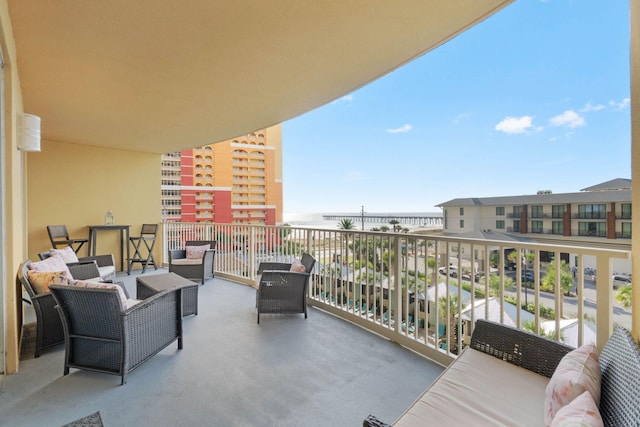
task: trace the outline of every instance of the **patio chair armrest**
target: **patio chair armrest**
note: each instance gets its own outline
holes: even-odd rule
[[[71,263],[67,264],[73,278],[77,280],[85,280],[95,278],[100,278],[100,273],[96,261],[88,261],[84,262]]]
[[[186,250],[184,249],[176,249],[172,250],[169,250],[168,253],[170,262],[173,259],[182,259],[186,258]]]
[[[475,324],[471,339],[470,347],[505,361],[550,378],[563,356],[570,352],[573,348],[558,342],[534,334],[526,331],[482,319],[478,319]]]
[[[112,254],[101,255],[91,256],[79,258],[79,262],[96,261],[98,267],[115,266],[115,262]]]
[[[289,270],[291,267],[291,263],[269,262],[261,262],[259,265],[258,270],[258,274],[262,274],[262,272],[269,270],[278,271],[282,271]]]
[[[391,427],[390,425],[380,420],[376,417],[373,415],[368,415],[363,422],[363,427]]]

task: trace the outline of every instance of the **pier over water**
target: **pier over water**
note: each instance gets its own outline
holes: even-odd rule
[[[443,217],[441,216],[431,214],[429,215],[409,215],[403,214],[399,215],[385,214],[368,214],[329,214],[323,215],[323,220],[336,221],[340,221],[344,219],[349,219],[356,223],[364,222],[365,223],[388,224],[389,221],[396,220],[399,224],[435,227],[442,227],[443,223]]]

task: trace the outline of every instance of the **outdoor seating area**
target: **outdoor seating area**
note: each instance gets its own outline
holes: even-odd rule
[[[212,286],[199,286],[199,310],[197,316],[184,317],[182,321],[184,348],[179,351],[176,345],[168,346],[130,372],[124,387],[113,375],[71,368],[69,375],[63,375],[65,349],[63,344],[51,347],[37,359],[28,354],[22,359],[20,371],[5,379],[0,406],[3,422],[13,426],[44,425],[60,425],[99,411],[104,425],[217,425],[358,425],[367,414],[373,412],[393,420],[442,371],[442,367],[413,352],[321,310],[310,308],[313,312],[307,321],[300,321],[298,315],[278,315],[257,326],[255,322],[255,291],[253,287],[215,278]],[[166,268],[144,274],[118,275],[130,295],[135,296],[136,278],[166,273]],[[377,393],[360,392],[344,393],[348,390],[381,390]],[[140,411],[151,403],[154,411]]]

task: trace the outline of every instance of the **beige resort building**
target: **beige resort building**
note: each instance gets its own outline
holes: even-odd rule
[[[618,178],[588,187],[573,193],[554,193],[548,190],[539,191],[533,195],[508,196],[479,198],[473,197],[452,199],[437,206],[443,209],[443,234],[490,240],[508,240],[595,247],[630,250],[632,234],[631,228],[632,212],[631,179]],[[614,260],[613,270],[622,274],[631,274],[631,260]],[[572,268],[577,267],[577,257],[562,253],[563,258]],[[596,268],[586,262],[583,268]],[[456,257],[456,253],[450,253],[450,257]]]

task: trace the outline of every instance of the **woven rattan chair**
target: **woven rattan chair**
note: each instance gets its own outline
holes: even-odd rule
[[[303,313],[307,319],[307,291],[309,278],[315,264],[315,260],[311,255],[304,253],[301,260],[306,272],[290,272],[291,263],[284,263],[264,262],[259,265],[258,272],[260,276],[256,295],[257,323],[260,324],[260,314],[265,313],[279,313],[284,314]]]
[[[55,302],[53,297],[50,293],[38,294],[35,291],[28,278],[27,273],[30,267],[31,261],[27,260],[20,268],[18,278],[30,298],[25,302],[33,306],[36,317],[36,337],[34,357],[39,357],[44,349],[60,344],[64,342],[64,337],[62,324],[59,315],[55,309]],[[87,261],[87,262],[67,264],[71,274],[75,280],[85,280],[94,279],[99,276],[99,270],[95,261]],[[121,287],[128,299],[129,294],[123,282],[115,282],[113,283]]]
[[[81,280],[95,279],[104,281],[115,280],[116,275],[115,262],[112,254],[102,255],[83,257],[78,257],[78,263],[67,263],[74,279]],[[37,254],[41,261],[50,257],[50,252],[42,252]],[[98,274],[93,276],[87,276],[90,274],[95,274],[95,270],[90,266],[86,266],[86,264],[95,264],[98,269]]]
[[[70,368],[102,372],[121,376],[121,384],[125,384],[128,373],[172,343],[178,340],[178,349],[182,349],[182,314],[181,293],[174,290],[162,291],[142,301],[123,311],[117,290],[112,289],[86,288],[71,286],[51,285],[50,290],[57,304],[57,308],[63,324],[65,343],[64,375],[68,375]]]
[[[31,261],[28,260],[22,264],[18,277],[23,287],[28,294],[29,298],[26,302],[32,305],[36,316],[36,336],[34,358],[40,357],[42,350],[64,343],[64,337],[62,324],[59,316],[55,309],[55,301],[51,293],[37,294],[28,279],[27,273]]]
[[[169,272],[173,272],[185,278],[192,280],[199,281],[203,284],[208,277],[214,278],[214,265],[216,241],[185,241],[185,249],[177,249],[168,251],[169,265]],[[201,259],[187,259],[186,246],[203,246],[209,244],[211,249],[205,251]]]
[[[77,253],[84,244],[88,242],[88,238],[70,238],[66,225],[48,225],[47,228],[48,234],[53,248],[57,248],[62,247],[71,246],[73,250]]]

